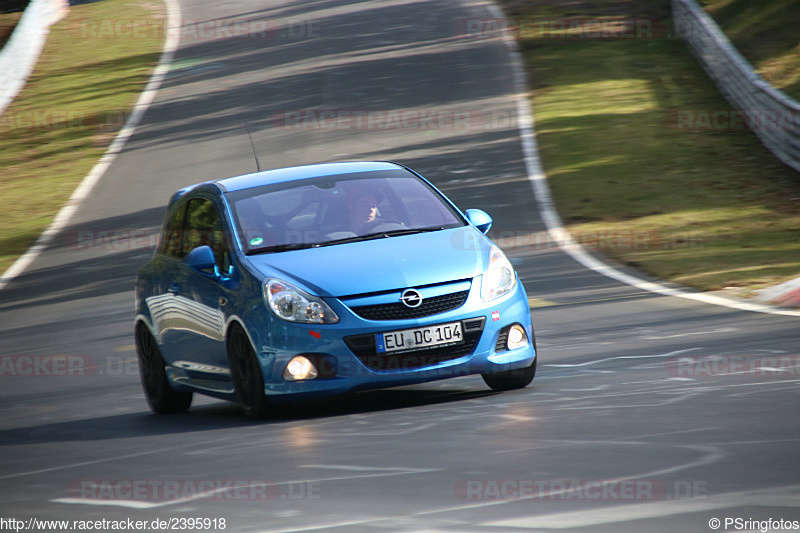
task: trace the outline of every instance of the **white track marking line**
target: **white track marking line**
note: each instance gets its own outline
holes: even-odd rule
[[[800,317],[800,310],[779,309],[765,304],[737,301],[711,294],[690,292],[642,279],[614,268],[586,252],[572,237],[563,224],[557,212],[540,159],[534,130],[535,122],[531,112],[523,58],[513,37],[501,31],[501,37],[509,50],[518,116],[518,127],[527,174],[540,210],[540,214],[551,238],[566,253],[583,266],[603,275],[642,290],[668,296],[673,296],[709,304],[747,311],[771,314]],[[491,3],[486,5],[492,16],[500,21],[505,19],[504,12],[495,4]]]
[[[159,61],[143,91],[139,96],[131,114],[125,124],[101,158],[84,178],[57,214],[49,226],[40,234],[35,243],[0,276],[0,291],[29,267],[65,227],[117,157],[122,151],[125,145],[136,129],[147,110],[153,101],[159,88],[168,72],[180,39],[181,10],[177,0],[164,0],[167,8],[167,34]]]
[[[543,497],[537,494],[512,500],[495,500],[474,502],[393,516],[382,516],[356,520],[325,523],[287,529],[274,529],[262,530],[261,533],[282,533],[312,531],[361,525],[374,524],[400,519],[413,519],[440,514],[491,507],[529,500],[533,500]],[[685,445],[677,447],[700,451],[704,455],[694,461],[653,471],[605,480],[598,480],[599,483],[609,484],[640,479],[648,479],[669,474],[686,469],[702,466],[718,461],[724,455],[718,447],[704,446]],[[551,497],[570,492],[570,488],[559,491],[551,491],[544,496]],[[650,445],[653,443],[633,443],[627,442],[623,444],[634,444]],[[614,440],[613,444],[622,444]]]
[[[356,472],[358,471],[398,473],[403,473],[426,472],[433,471],[430,469],[411,468],[397,467],[375,467],[355,465],[331,465],[310,464],[306,465],[298,465],[299,468],[305,468],[324,469],[350,471]]]

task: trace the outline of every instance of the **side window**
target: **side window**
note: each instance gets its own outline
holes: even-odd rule
[[[169,219],[162,234],[159,252],[168,256],[178,258],[182,258],[181,251],[181,239],[182,231],[186,209],[186,203],[183,203],[172,215]]]
[[[219,267],[222,272],[228,272],[230,265],[230,254],[226,246],[222,223],[216,208],[211,201],[203,198],[194,198],[188,202],[186,213],[181,254],[182,258],[196,247],[207,245],[213,249]]]

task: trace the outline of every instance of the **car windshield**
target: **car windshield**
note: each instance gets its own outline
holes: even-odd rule
[[[465,225],[463,218],[439,193],[425,182],[406,170],[399,169],[391,171],[378,171],[320,177],[247,189],[230,193],[234,214],[246,253],[275,252],[447,229]]]

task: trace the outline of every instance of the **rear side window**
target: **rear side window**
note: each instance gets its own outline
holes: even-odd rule
[[[194,248],[207,245],[211,247],[214,252],[219,267],[224,273],[230,265],[230,256],[226,245],[222,222],[215,206],[210,200],[203,198],[194,198],[187,203],[183,236],[180,257],[184,257]]]
[[[181,239],[186,209],[186,203],[183,203],[170,217],[163,231],[160,245],[159,252],[165,255],[176,258],[182,258],[181,251]]]
[[[194,198],[178,207],[170,217],[163,231],[159,253],[178,259],[182,259],[193,249],[199,246],[207,245],[211,247],[214,252],[217,263],[222,272],[227,272],[231,264],[229,249],[226,244],[222,222],[216,207],[210,200],[203,198]]]

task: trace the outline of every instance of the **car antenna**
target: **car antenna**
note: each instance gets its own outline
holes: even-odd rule
[[[254,158],[256,163],[257,171],[261,172],[260,164],[257,155],[254,145],[252,137],[250,132],[249,125],[246,119],[244,119],[245,129],[247,133],[251,146],[253,153]]]

